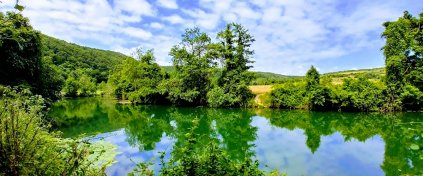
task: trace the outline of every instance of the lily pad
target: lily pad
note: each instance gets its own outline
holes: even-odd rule
[[[410,149],[415,150],[419,150],[420,149],[418,145],[414,144],[413,143],[410,147]]]

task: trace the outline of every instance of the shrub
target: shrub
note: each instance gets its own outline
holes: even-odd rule
[[[400,97],[402,104],[403,108],[406,110],[420,110],[422,106],[423,100],[423,94],[417,87],[410,85],[405,85],[403,91],[400,95]]]
[[[218,87],[212,89],[207,93],[207,97],[208,105],[211,107],[215,107],[232,106],[237,100],[230,94],[225,93],[223,89]]]
[[[305,108],[305,88],[303,83],[285,83],[287,84],[280,85],[275,87],[270,93],[270,106],[276,108],[286,108],[290,109],[301,108]]]

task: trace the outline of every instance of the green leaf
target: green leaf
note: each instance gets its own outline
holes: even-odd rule
[[[410,147],[410,149],[415,150],[419,150],[420,149],[418,145],[414,144],[413,143]]]
[[[19,11],[23,11],[24,10],[24,6],[16,4],[14,8]]]

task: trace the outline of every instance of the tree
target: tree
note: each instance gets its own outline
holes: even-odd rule
[[[42,95],[45,99],[55,100],[59,98],[60,96],[61,85],[63,84],[63,78],[58,74],[58,70],[51,62],[50,58],[46,58],[42,57],[42,49],[41,34],[33,29],[28,20],[19,13],[7,12],[6,14],[0,13],[0,76],[0,84],[15,86],[18,85],[28,85],[33,93]],[[22,8],[17,4],[15,8],[22,10]]]
[[[29,20],[18,13],[8,12],[6,14],[0,13],[0,76],[0,84],[11,85],[17,85],[25,83],[30,85],[34,85],[40,75],[41,59],[41,43],[40,34],[32,28],[33,27],[29,24]]]
[[[423,65],[423,34],[421,25],[423,22],[423,13],[420,14],[420,18],[413,17],[409,12],[405,11],[403,17],[400,17],[397,21],[385,22],[384,24],[385,30],[381,35],[386,39],[386,43],[383,49],[386,60],[385,59],[386,69],[386,81],[387,89],[386,93],[388,98],[387,100],[386,109],[390,111],[401,109],[400,93],[401,94],[403,90],[410,90],[409,88],[405,89],[403,88],[409,84],[415,86],[421,90],[423,90],[421,78],[422,73],[421,69]]]
[[[157,103],[164,100],[163,99],[157,87],[161,83],[165,76],[164,72],[162,70],[158,64],[154,62],[155,58],[152,50],[145,51],[141,49],[137,49],[137,51],[135,55],[136,59],[131,58],[124,60],[122,64],[118,65],[113,71],[109,79],[109,83],[113,86],[115,97],[123,99],[127,99],[134,103]]]
[[[204,105],[207,103],[207,93],[210,88],[210,84],[211,84],[209,71],[213,64],[213,58],[208,51],[210,51],[211,39],[207,34],[200,31],[198,27],[191,29],[186,29],[184,34],[182,36],[182,40],[180,44],[176,45],[171,49],[170,54],[175,70],[170,79],[162,84],[162,92],[167,94],[168,99],[173,103],[181,105],[185,104]]]
[[[306,75],[306,84],[305,88],[308,101],[308,108],[311,110],[322,110],[326,108],[331,108],[324,104],[328,101],[325,100],[329,97],[328,89],[320,85],[320,76],[318,72],[313,65],[307,72]]]
[[[306,91],[313,91],[319,87],[320,81],[320,76],[318,72],[315,68],[314,66],[310,66],[312,67],[307,71],[306,76]]]
[[[223,89],[225,94],[228,94],[230,98],[225,105],[230,106],[245,106],[248,104],[248,100],[253,96],[248,86],[251,82],[254,76],[247,71],[253,66],[247,65],[254,62],[251,61],[251,57],[254,53],[254,51],[250,49],[251,45],[255,40],[242,25],[233,23],[231,23],[226,25],[226,27],[223,31],[219,32],[217,37],[220,41],[220,47],[216,47],[220,50],[220,55],[223,59],[224,65],[222,73],[217,82],[219,87]]]

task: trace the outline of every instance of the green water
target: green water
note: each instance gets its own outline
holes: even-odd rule
[[[185,141],[185,134],[188,132],[194,118],[200,119],[199,126],[196,133],[200,134],[199,145],[207,145],[210,135],[220,139],[220,143],[232,160],[242,160],[247,157],[251,157],[260,161],[260,167],[266,170],[277,169],[291,175],[400,175],[404,174],[413,175],[423,175],[423,117],[421,113],[407,113],[391,114],[363,113],[315,112],[300,111],[235,109],[183,108],[164,106],[137,106],[116,104],[115,101],[96,98],[83,98],[66,100],[56,103],[49,112],[49,116],[57,120],[64,137],[87,137],[94,141],[102,139],[117,145],[120,153],[116,157],[117,163],[107,169],[107,175],[124,175],[133,169],[136,163],[142,161],[157,161],[160,152],[165,151],[170,154],[173,148],[182,146]],[[154,168],[158,170],[160,166],[155,164]]]

